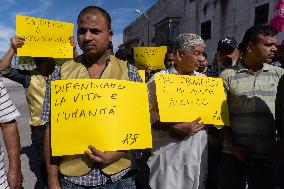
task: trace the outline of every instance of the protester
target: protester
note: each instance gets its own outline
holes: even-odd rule
[[[43,140],[46,126],[45,125],[46,122],[42,121],[40,117],[46,88],[46,82],[53,71],[55,66],[55,61],[53,58],[43,57],[35,57],[34,60],[37,67],[33,70],[22,70],[18,69],[10,68],[10,63],[18,48],[21,48],[24,44],[25,39],[19,36],[15,36],[11,38],[11,46],[5,54],[2,59],[0,63],[0,68],[5,69],[9,68],[4,75],[3,76],[21,84],[25,88],[25,92],[28,105],[30,112],[30,118],[29,123],[31,127],[31,136],[32,144],[34,148],[36,153],[37,163],[40,173],[41,174],[37,176],[43,181],[43,183],[47,185],[47,175],[43,152]],[[76,43],[74,37],[70,37],[70,42],[73,47],[73,55],[77,57]]]
[[[221,188],[229,189],[238,188],[255,188],[262,189],[272,188],[272,173],[270,165],[275,159],[272,152],[276,143],[276,131],[274,125],[275,100],[278,82],[280,78],[284,73],[284,70],[278,67],[267,64],[272,59],[276,52],[276,39],[277,31],[266,25],[257,25],[248,29],[244,36],[241,44],[242,60],[232,68],[224,70],[220,75],[224,80],[230,115],[230,127],[223,128],[225,143],[226,144],[221,162],[220,178],[221,184]]]
[[[238,45],[237,42],[234,37],[226,37],[222,39],[218,42],[218,44],[216,58],[217,58],[216,60],[218,65],[219,71],[219,73],[224,70],[228,68],[230,68],[237,64],[238,57],[238,48],[237,50]]]
[[[0,156],[0,188],[2,189],[6,188],[15,189],[21,189],[22,187],[23,178],[21,170],[20,151],[20,139],[16,121],[15,120],[20,114],[10,99],[9,95],[5,86],[4,85],[2,80],[0,80],[0,102],[1,106],[0,115],[0,124],[4,142],[8,153],[9,168],[6,176],[5,172],[4,159],[4,153],[2,148],[0,145],[0,151],[1,149]]]
[[[204,51],[203,55],[204,57],[204,61],[200,61],[200,64],[198,68],[197,72],[202,73],[206,75],[208,68],[208,58],[206,53]]]
[[[277,186],[280,188],[284,188],[284,179],[283,181],[284,175],[284,164],[283,160],[284,156],[284,142],[283,138],[284,134],[284,118],[283,120],[284,110],[283,96],[284,88],[284,77],[282,76],[280,80],[278,85],[276,98],[275,107],[275,124],[280,141],[279,142],[280,146],[279,144],[278,156],[276,160],[275,167],[276,167],[275,174],[275,186]],[[276,46],[278,50],[275,56],[281,68],[284,68],[284,41],[282,41],[280,45]]]
[[[170,123],[160,122],[156,98],[155,79],[155,75],[148,83],[150,106],[153,141],[153,153],[148,162],[150,170],[150,186],[154,189],[182,189],[186,188],[195,189],[204,187],[207,171],[207,134],[203,124],[199,118],[191,122],[183,123]],[[184,33],[176,37],[174,55],[175,58],[174,67],[158,72],[161,74],[175,74],[197,76],[206,76],[203,74],[196,72],[201,61],[205,61],[203,56],[205,44],[201,37],[194,34]],[[176,137],[171,137],[179,135],[178,141]]]
[[[67,62],[55,71],[53,75],[53,79],[79,79],[83,78],[128,80],[142,82],[142,80],[136,68],[130,64],[119,60],[109,54],[108,45],[112,38],[111,19],[108,13],[102,8],[94,6],[90,6],[83,9],[80,13],[77,20],[78,25],[77,34],[78,44],[84,53],[75,59]],[[86,151],[84,155],[72,156],[66,156],[60,157],[58,161],[54,163],[55,157],[50,157],[50,130],[46,128],[45,143],[45,155],[48,172],[48,180],[49,188],[96,188],[113,189],[128,188],[135,189],[134,175],[130,159],[126,157],[127,151],[105,152],[100,151],[90,144],[89,148],[90,152]],[[49,121],[50,111],[50,85],[48,85],[47,93],[43,109],[42,116],[44,120]],[[121,160],[128,162],[123,164]],[[50,127],[52,127],[49,122]]]
[[[284,102],[283,98],[284,92],[284,77],[281,77],[281,79],[279,81],[277,93],[276,97],[275,108],[275,124],[280,141],[279,149],[279,153],[275,164],[276,169],[274,177],[275,179],[275,188],[284,188],[284,179],[283,181],[284,175],[284,164],[283,160],[284,156],[284,142],[283,138],[284,134]]]
[[[167,69],[173,66],[174,60],[174,54],[172,52],[168,52],[165,54],[164,63],[166,69]]]
[[[223,147],[223,137],[221,132],[220,127],[216,127],[212,126],[213,127],[208,127],[208,172],[206,184],[206,189],[215,189],[219,188],[219,179],[218,175],[220,163]],[[220,72],[226,69],[233,67],[237,62],[239,57],[239,53],[237,49],[237,42],[234,37],[225,37],[218,42],[217,52],[216,53],[212,65],[208,70],[206,75],[210,77],[219,77]]]
[[[218,175],[220,163],[223,147],[223,140],[222,133],[220,127],[216,127],[212,126],[213,127],[208,127],[208,172],[206,184],[206,189],[215,189],[219,188],[219,179]],[[221,71],[233,67],[238,62],[239,54],[237,48],[238,44],[234,37],[226,37],[221,39],[218,43],[217,51],[215,55],[215,63],[212,64],[216,66],[215,70],[210,68],[210,72],[206,75],[213,77],[218,77]]]

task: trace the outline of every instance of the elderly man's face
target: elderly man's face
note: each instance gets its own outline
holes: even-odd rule
[[[108,29],[107,24],[106,18],[99,12],[94,15],[94,14],[87,13],[81,16],[78,20],[77,40],[80,47],[85,55],[100,55],[104,54],[107,50],[108,48],[109,40],[110,42],[112,37],[111,34],[111,30]]]
[[[203,55],[204,51],[204,47],[201,45],[197,45],[193,47],[192,46],[191,50],[182,52],[179,53],[179,58],[177,58],[181,61],[176,61],[179,63],[179,67],[180,67],[182,72],[185,73],[190,73],[197,70],[200,64],[200,62],[203,62],[205,58]]]

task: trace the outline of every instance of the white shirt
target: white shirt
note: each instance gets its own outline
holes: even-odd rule
[[[204,188],[207,172],[207,134],[206,130],[202,130],[194,135],[186,137],[186,138],[178,142],[176,139],[169,136],[169,132],[164,130],[158,130],[152,129],[153,145],[153,154],[148,161],[148,165],[150,169],[150,186],[154,189],[182,189],[186,188],[195,189],[199,189]],[[150,105],[151,121],[152,124],[159,120],[159,114],[156,96],[155,81],[155,75],[149,80],[148,85],[149,101]],[[178,74],[174,67],[160,71],[159,74]],[[205,76],[205,75],[194,71],[193,76]]]

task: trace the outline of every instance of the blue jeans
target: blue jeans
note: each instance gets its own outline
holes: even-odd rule
[[[70,182],[63,178],[61,178],[61,185],[62,189],[136,189],[136,188],[133,176],[128,178],[122,179],[117,181],[113,183],[100,186],[96,186],[92,187],[77,185]]]

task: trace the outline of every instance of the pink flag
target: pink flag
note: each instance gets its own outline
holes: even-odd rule
[[[271,20],[270,21],[268,25],[272,27],[273,27],[279,31],[277,32],[283,32],[284,30],[284,0],[279,0],[279,1],[276,8]]]

